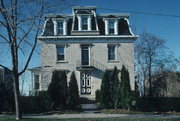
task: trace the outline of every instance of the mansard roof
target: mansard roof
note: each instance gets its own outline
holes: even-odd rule
[[[46,14],[45,17],[45,21],[44,30],[40,38],[52,38],[57,37],[54,32],[54,19],[62,19],[62,20],[66,19],[67,25],[67,31],[66,35],[58,35],[58,38],[69,38],[85,36],[93,38],[92,36],[96,36],[95,38],[104,36],[106,38],[109,36],[107,35],[105,33],[105,21],[103,20],[110,20],[108,19],[117,20],[118,22],[118,34],[116,35],[111,35],[110,37],[114,36],[115,38],[123,36],[122,37],[122,38],[126,37],[133,38],[134,36],[135,40],[138,36],[134,35],[131,31],[131,30],[128,19],[129,18],[129,14],[124,13],[118,14],[112,13],[96,14],[96,7],[92,6],[80,7],[82,6],[76,6],[72,8],[73,12],[72,14]],[[90,14],[92,15],[91,20],[91,30],[89,31],[79,31],[78,29],[79,25],[78,20],[78,16],[79,14],[86,15]],[[51,36],[53,37],[50,37]],[[65,37],[66,36],[68,37]]]

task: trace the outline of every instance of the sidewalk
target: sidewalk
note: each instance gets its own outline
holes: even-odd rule
[[[118,118],[116,117],[123,118],[179,118],[180,120],[180,115],[161,115],[163,114],[158,115],[144,114],[109,114],[93,113],[82,113],[80,114],[64,114],[58,115],[60,114],[46,115],[26,115],[22,117],[27,118],[47,118],[62,119],[83,118]]]

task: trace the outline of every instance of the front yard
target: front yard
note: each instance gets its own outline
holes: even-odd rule
[[[107,118],[91,119],[30,119],[26,118],[21,120],[22,121],[180,121],[180,119],[176,119],[164,118],[138,118],[134,119],[130,118]],[[15,121],[15,117],[10,117],[2,116],[1,118],[0,116],[0,121]]]

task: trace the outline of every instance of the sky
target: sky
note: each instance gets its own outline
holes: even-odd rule
[[[97,8],[97,13],[130,13],[130,17],[129,19],[132,30],[135,34],[139,35],[144,31],[151,33],[167,41],[166,44],[170,51],[173,51],[175,56],[178,57],[180,56],[180,6],[179,8],[180,2],[180,0],[71,0],[70,5],[81,6],[96,6]],[[32,58],[28,68],[30,68],[40,66],[40,57],[39,53],[35,53]],[[26,73],[25,87],[24,85],[25,91],[25,93],[27,93],[29,89],[30,83],[30,73],[28,70]],[[62,11],[56,11],[56,13],[71,13],[72,11],[71,6],[68,7]],[[143,14],[137,14],[140,13],[144,13],[142,12],[147,13],[162,14],[179,16],[179,17],[166,16]],[[0,62],[7,64],[6,59],[8,58],[7,56],[3,59],[1,58]],[[38,46],[37,51],[40,51],[40,48]],[[105,10],[108,9],[113,9],[113,11],[111,10]]]

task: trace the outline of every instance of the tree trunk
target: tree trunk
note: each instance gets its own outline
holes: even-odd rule
[[[149,68],[149,85],[150,83],[149,90],[149,96],[152,96],[152,83],[151,74],[151,70]]]
[[[13,82],[14,90],[15,101],[16,115],[16,120],[18,120],[22,119],[22,114],[20,110],[20,103],[21,105],[20,101],[19,97],[20,99],[19,93],[20,95],[19,90],[19,76],[16,74],[14,74]]]

